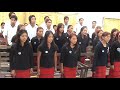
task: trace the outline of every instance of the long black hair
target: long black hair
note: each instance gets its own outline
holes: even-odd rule
[[[54,35],[52,31],[46,31],[43,42],[39,45],[42,46],[48,47],[47,44],[47,40],[49,35],[52,34],[53,36],[54,37]],[[57,46],[54,41],[54,38],[53,41],[52,40],[51,46],[54,46],[52,47],[57,48]]]
[[[60,28],[65,25],[63,23],[59,23],[57,26],[57,33],[59,36],[60,30]],[[64,29],[62,33],[63,35],[64,31]]]
[[[70,39],[74,36],[76,36],[77,39],[77,35],[73,33],[71,35],[70,33],[68,44],[67,42],[67,47],[70,47],[70,42],[71,44]],[[75,50],[77,50],[79,45],[78,44],[78,40],[75,45]]]
[[[24,33],[26,33],[28,35],[27,31],[25,30],[20,30],[19,32],[18,30],[17,37],[16,41],[17,45],[21,45],[20,38],[20,36]],[[26,44],[28,44],[29,43],[28,38],[25,43]]]

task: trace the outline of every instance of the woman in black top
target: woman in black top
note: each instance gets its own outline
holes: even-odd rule
[[[101,37],[103,33],[103,31],[102,30],[98,30],[97,33],[97,37],[94,38],[93,43],[93,50],[97,44],[101,39]]]
[[[97,36],[97,33],[100,29],[101,31],[101,26],[97,26],[95,29],[95,31],[92,35],[92,43],[93,41]]]
[[[33,50],[34,53],[37,53],[37,49],[40,44],[42,43],[43,39],[43,28],[42,27],[38,27],[37,29],[36,36],[31,39],[31,43]]]
[[[66,33],[65,34],[66,43],[70,42],[69,41],[69,38],[70,34],[74,33],[73,30],[73,26],[72,25],[68,25],[68,28]]]
[[[78,35],[78,44],[79,44],[81,49],[81,53],[86,53],[86,49],[89,44],[89,39],[90,41],[89,34],[87,32],[87,27],[85,26],[84,25],[81,29],[79,34]],[[81,62],[84,63],[85,63],[85,57],[81,57]]]
[[[36,36],[31,39],[31,45],[34,53],[37,53],[37,49],[40,44],[42,43],[43,39],[43,28],[42,27],[38,27],[37,29]],[[35,56],[34,59],[34,64],[36,67],[37,63],[37,56]]]
[[[18,78],[30,78],[30,73],[34,72],[33,71],[33,52],[31,47],[28,41],[27,42],[28,35],[26,30],[20,30],[17,35],[17,39],[18,38],[16,43],[13,45],[12,45],[10,53],[10,67],[12,76]]]
[[[59,54],[61,51],[62,46],[66,43],[66,38],[65,40],[66,36],[65,38],[64,28],[64,24],[63,23],[59,23],[57,27],[57,31],[54,35],[54,40],[56,44],[57,45],[59,50],[58,51]]]
[[[116,42],[115,40],[111,46],[110,55],[111,55],[110,60],[111,66],[110,73],[110,77],[113,78],[120,78],[120,32],[118,32],[116,36]]]
[[[111,34],[111,38],[109,42],[110,47],[110,49],[112,44],[115,40],[116,35],[119,30],[115,28],[113,30],[112,28]]]
[[[38,74],[40,78],[54,78],[54,71],[58,70],[57,69],[57,51],[58,49],[56,43],[55,45],[53,38],[54,40],[54,36],[52,32],[53,31],[46,31],[45,35],[44,40],[40,45],[38,48],[37,59],[38,63],[37,61],[38,70],[37,68],[38,72]]]
[[[90,38],[89,39],[89,34],[87,32],[87,27],[85,26],[84,25],[81,29],[80,33],[78,35],[78,43],[81,47],[81,51],[82,53],[86,53],[86,47],[88,46]]]
[[[77,42],[77,35],[75,34],[71,34],[69,38],[70,38],[69,42],[65,45],[62,47],[61,56],[60,60],[61,64],[61,72],[64,76],[66,78],[76,78],[76,74],[77,68],[76,70],[77,64],[77,62],[80,61],[80,53],[81,55],[80,47]]]
[[[102,34],[101,41],[99,41],[95,48],[94,56],[93,65],[92,72],[93,70],[93,77],[98,78],[106,78],[106,68],[108,61],[108,54],[109,50],[107,42],[108,43],[110,39],[110,33],[106,32],[105,32]]]

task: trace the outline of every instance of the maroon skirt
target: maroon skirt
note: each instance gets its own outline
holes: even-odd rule
[[[16,76],[14,77],[19,78],[30,78],[30,69],[26,69],[28,70],[16,70]]]
[[[107,78],[120,78],[120,62],[114,62],[114,69],[110,69],[109,73],[109,77]]]
[[[94,75],[92,76],[95,78],[106,78],[106,66],[100,66],[96,67],[96,70]]]
[[[39,78],[54,78],[54,68],[45,68],[41,67],[40,70],[40,74]]]
[[[76,67],[74,68],[64,67],[64,78],[76,78],[76,71],[77,71]]]

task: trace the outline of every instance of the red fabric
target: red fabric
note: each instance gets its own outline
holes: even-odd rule
[[[97,69],[96,70],[94,76],[93,74],[94,78],[106,78],[106,66],[99,66],[95,68]]]
[[[45,68],[41,67],[40,70],[40,74],[39,78],[54,78],[54,68]]]
[[[16,70],[16,78],[30,78],[30,69],[26,70]]]
[[[109,78],[120,78],[120,62],[114,62],[114,69],[110,69],[109,76]]]
[[[85,63],[85,59],[87,59],[85,57],[81,57],[81,63],[85,64],[83,63]]]
[[[64,77],[67,78],[76,78],[76,73],[77,69],[75,68],[64,67]]]

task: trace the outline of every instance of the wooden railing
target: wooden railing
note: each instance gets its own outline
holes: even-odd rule
[[[1,45],[0,48],[1,52],[0,53],[0,75],[5,75],[3,76],[7,78],[11,77],[10,74],[10,65],[9,56],[9,52],[7,51],[9,51],[11,47],[9,46]],[[87,76],[87,72],[90,67],[90,66],[87,65],[80,62],[78,64],[78,73],[81,79],[82,78],[86,78]],[[81,53],[81,57],[87,57],[85,58],[91,57],[95,54],[93,53],[89,53],[91,52],[87,53]],[[57,57],[60,57],[61,54],[59,53],[58,52]],[[32,54],[34,55],[35,58],[37,55],[37,53]]]

